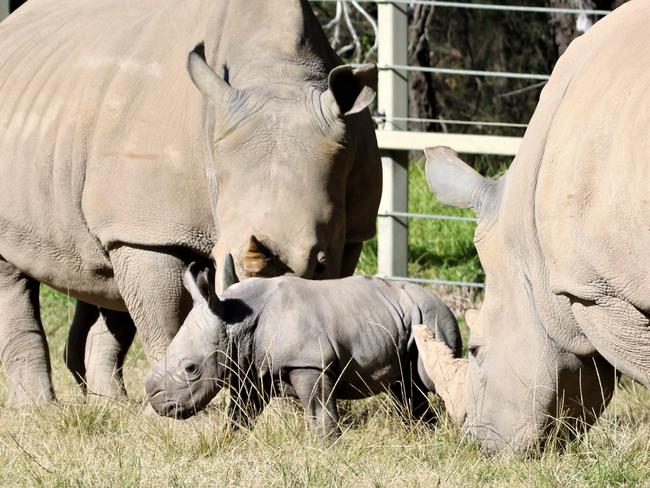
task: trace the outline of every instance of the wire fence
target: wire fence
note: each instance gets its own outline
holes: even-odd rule
[[[461,120],[438,118],[399,117],[388,117],[381,115],[377,115],[373,117],[378,123],[389,122],[403,122],[426,123],[433,123],[453,125],[478,126],[510,128],[526,128],[529,124],[509,123],[505,122],[485,121]]]
[[[341,4],[351,4],[368,19],[368,15],[359,4],[388,4],[397,6],[412,7],[418,4],[442,8],[484,11],[511,12],[534,14],[558,14],[601,17],[609,14],[610,10],[513,5],[437,0],[309,0],[315,3],[337,3],[338,16]],[[506,71],[495,71],[441,67],[419,66],[394,63],[377,64],[380,71],[391,71],[404,80],[407,72],[421,72],[439,75],[500,78],[523,80],[534,80],[538,82],[530,86],[515,90],[502,96],[507,96],[528,90],[544,86],[551,76],[544,73],[522,73]],[[448,120],[441,118],[427,118],[387,116],[382,112],[373,117],[378,123],[381,132],[383,123],[400,122],[432,123],[454,125],[514,128],[525,129],[528,125],[496,121]],[[458,223],[463,222],[476,223],[478,218],[447,215],[415,213],[404,211],[383,211],[378,214],[379,219],[394,219],[405,224],[408,219],[427,219],[449,221]],[[389,280],[448,286],[456,286],[480,289],[485,288],[483,283],[467,281],[458,281],[389,275],[384,278]],[[374,19],[369,19],[377,38],[382,34]],[[372,48],[377,49],[377,41]],[[407,9],[401,9],[405,13]]]
[[[336,2],[364,4],[365,3],[385,3],[410,6],[418,4],[427,5],[444,8],[452,8],[474,10],[501,11],[502,12],[515,12],[549,14],[591,15],[596,16],[604,16],[612,12],[608,10],[594,9],[566,8],[516,5],[506,5],[483,3],[457,2],[438,0],[309,0],[314,3],[338,3]]]

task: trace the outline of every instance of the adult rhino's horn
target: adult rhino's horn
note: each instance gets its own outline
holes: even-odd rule
[[[261,243],[254,235],[251,235],[249,242],[249,248],[245,256],[243,266],[244,270],[252,276],[259,275],[269,264],[273,257],[273,255],[268,248]]]
[[[228,252],[225,256],[223,268],[222,273],[222,286],[224,291],[232,285],[239,282],[238,278],[235,271],[234,262],[232,255]]]
[[[465,388],[468,360],[455,358],[451,349],[442,342],[436,339],[430,329],[424,325],[414,325],[413,332],[417,347],[427,374],[435,386],[437,394],[441,397],[452,420],[462,425],[466,417],[465,398]]]
[[[457,153],[448,147],[438,146],[425,149],[426,160],[426,178],[430,189],[442,203],[461,208],[473,208],[481,218],[487,209],[492,207],[497,198],[497,182],[482,176],[458,157]]]

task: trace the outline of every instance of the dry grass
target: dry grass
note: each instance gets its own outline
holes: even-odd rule
[[[185,422],[144,415],[141,381],[148,367],[140,349],[136,346],[127,359],[127,386],[131,394],[131,401],[87,406],[61,361],[70,310],[67,298],[49,291],[44,293],[44,316],[53,358],[54,380],[60,401],[57,405],[27,410],[0,408],[0,486],[317,486],[347,486],[356,487],[385,486],[643,486],[650,477],[650,397],[645,389],[625,382],[609,409],[588,436],[571,444],[563,455],[552,449],[537,459],[509,457],[486,458],[445,418],[435,430],[417,424],[404,425],[386,398],[344,403],[344,435],[335,442],[321,441],[305,430],[302,411],[293,401],[275,400],[251,430],[234,433],[227,431],[223,396],[205,413]],[[0,378],[0,402],[6,398],[6,379]]]

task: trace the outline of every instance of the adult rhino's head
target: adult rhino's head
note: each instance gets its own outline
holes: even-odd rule
[[[191,79],[204,96],[207,151],[208,156],[207,173],[213,212],[219,233],[213,256],[220,267],[227,252],[233,255],[237,274],[240,279],[254,276],[269,277],[288,273],[307,278],[331,278],[340,276],[346,235],[346,206],[352,204],[347,183],[361,146],[369,148],[364,157],[380,160],[369,115],[360,113],[371,103],[376,93],[377,74],[376,65],[364,65],[354,70],[349,66],[338,66],[329,73],[326,90],[317,89],[314,80],[292,81],[288,79],[265,84],[265,72],[260,72],[257,82],[246,80],[247,88],[236,88],[228,82],[236,76],[224,68],[225,80],[206,63],[201,44],[188,57],[188,69]],[[367,199],[378,199],[379,191],[366,191]],[[375,187],[376,174],[368,183],[370,189]],[[224,288],[217,282],[218,292]]]
[[[211,270],[206,269],[195,275],[194,265],[190,265],[183,275],[183,284],[193,298],[193,307],[180,329],[168,347],[164,358],[156,364],[145,380],[145,387],[151,406],[159,415],[177,418],[188,418],[206,406],[227,383],[232,369],[238,362],[232,360],[232,344],[229,336],[225,303],[219,299],[214,290],[214,277]],[[223,280],[227,287],[235,281],[231,257],[227,257]],[[246,314],[248,309],[241,303],[235,303],[228,306],[229,313],[237,315]]]
[[[462,423],[464,430],[477,440],[486,452],[509,450],[516,452],[539,448],[553,433],[569,438],[590,426],[608,403],[616,383],[616,372],[601,357],[576,341],[562,341],[563,327],[568,319],[560,314],[556,301],[563,299],[548,291],[545,267],[534,230],[523,224],[526,207],[534,204],[520,199],[518,208],[504,208],[512,201],[503,197],[508,191],[508,174],[497,180],[486,179],[460,160],[451,149],[440,147],[427,150],[426,174],[430,188],[442,203],[464,208],[474,208],[480,218],[474,240],[486,277],[484,301],[480,311],[470,310],[465,316],[470,332],[467,359],[454,359],[444,345],[427,338],[427,330],[420,329],[416,336],[425,367],[445,402],[452,418]]]

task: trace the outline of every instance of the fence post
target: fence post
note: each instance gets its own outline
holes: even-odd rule
[[[381,1],[378,5],[378,65],[407,65],[407,38],[408,18],[406,5]],[[378,217],[378,275],[407,276],[407,251],[408,239],[406,218]],[[382,151],[383,189],[379,212],[406,212],[408,207],[408,152]],[[385,130],[406,130],[406,123],[390,120],[394,117],[408,117],[408,96],[407,73],[403,71],[391,70],[380,70],[378,88],[378,112],[386,117]]]
[[[9,12],[9,8],[10,0],[0,0],[0,21],[1,21],[6,17],[8,16]]]

